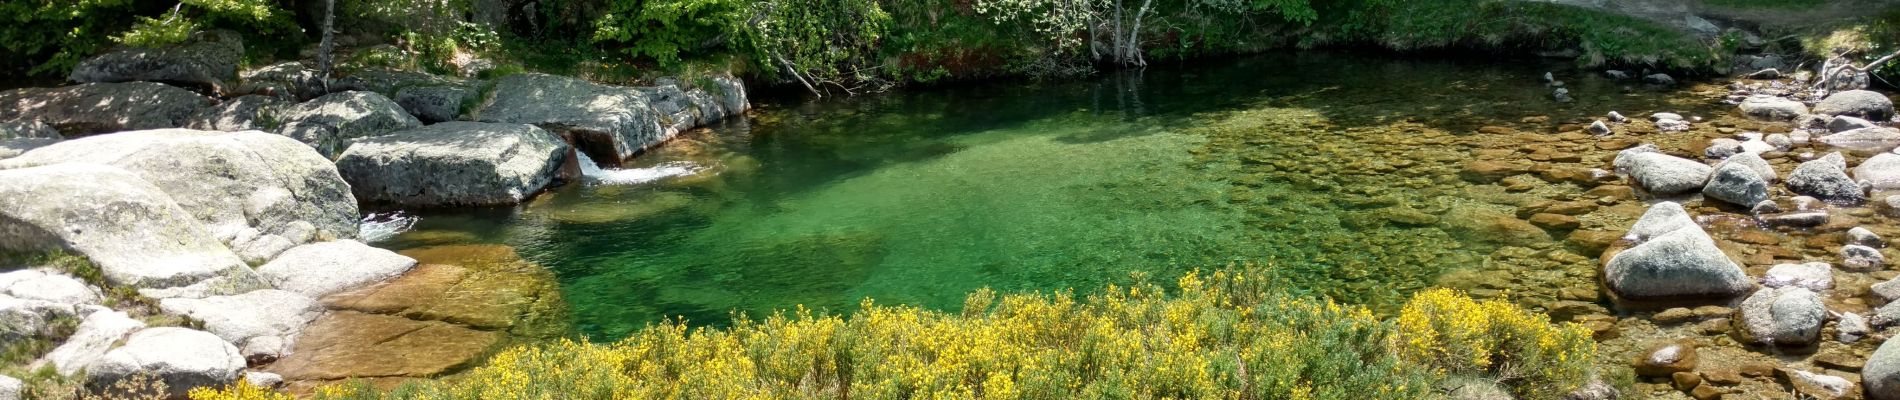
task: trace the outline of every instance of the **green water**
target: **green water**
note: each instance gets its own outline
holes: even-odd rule
[[[1578,104],[1552,103],[1538,75],[1565,66],[1528,60],[1499,63],[1338,55],[1281,55],[1222,61],[1194,67],[1161,67],[1056,84],[994,83],[816,101],[762,100],[755,116],[691,134],[625,166],[632,169],[687,161],[707,168],[702,173],[635,185],[566,185],[518,209],[428,212],[417,229],[384,246],[398,248],[455,242],[504,243],[558,274],[579,332],[595,338],[619,337],[661,318],[682,317],[696,324],[721,324],[734,310],[756,316],[797,306],[847,313],[863,299],[955,310],[969,291],[983,286],[1006,291],[1078,289],[1125,281],[1138,272],[1162,279],[1188,270],[1242,264],[1270,265],[1287,275],[1290,291],[1379,304],[1430,284],[1442,272],[1490,262],[1501,245],[1557,252],[1555,239],[1508,243],[1433,221],[1394,222],[1380,214],[1402,209],[1436,217],[1511,210],[1488,197],[1513,196],[1494,185],[1473,185],[1457,180],[1457,164],[1489,139],[1470,132],[1482,124],[1544,125],[1519,122],[1523,116],[1545,115],[1556,121],[1597,115],[1613,106],[1655,107],[1669,98],[1597,78],[1573,77]]]

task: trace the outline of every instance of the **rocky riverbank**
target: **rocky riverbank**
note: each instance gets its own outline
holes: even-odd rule
[[[577,163],[587,158],[617,162],[699,126],[737,115],[748,109],[744,86],[727,74],[663,80],[642,88],[601,85],[555,75],[521,74],[481,80],[366,68],[327,83],[296,61],[240,72],[235,66],[243,51],[235,34],[198,34],[191,44],[156,53],[128,49],[85,61],[71,76],[80,85],[0,91],[0,238],[0,249],[9,255],[0,272],[0,336],[6,344],[0,374],[0,399],[83,394],[123,395],[152,392],[177,399],[193,388],[226,385],[242,378],[266,387],[312,385],[357,377],[388,384],[455,373],[512,343],[564,336],[564,306],[550,272],[499,246],[440,246],[393,252],[364,244],[362,206],[436,207],[516,205],[555,185],[579,179]]]

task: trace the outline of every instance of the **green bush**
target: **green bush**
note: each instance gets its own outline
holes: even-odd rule
[[[61,76],[80,61],[115,44],[146,47],[162,47],[183,41],[194,31],[203,28],[226,28],[238,30],[252,36],[278,36],[298,33],[289,14],[273,7],[271,0],[181,0],[177,2],[158,2],[127,0],[12,0],[0,4],[0,40],[0,74],[8,75]]]

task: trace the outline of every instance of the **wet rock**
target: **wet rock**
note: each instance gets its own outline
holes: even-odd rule
[[[1809,196],[1797,196],[1790,199],[1797,211],[1803,211],[1826,210],[1826,204],[1819,199]]]
[[[184,43],[157,49],[145,48],[129,48],[100,55],[80,62],[70,74],[69,80],[80,83],[109,83],[143,81],[172,83],[196,88],[208,93],[215,93],[228,82],[236,82],[238,65],[245,53],[241,38],[236,32],[218,30],[195,33]]]
[[[1760,215],[1775,213],[1779,213],[1783,211],[1779,204],[1775,203],[1773,200],[1765,200],[1758,202],[1749,209],[1752,214]]]
[[[1850,350],[1839,348],[1828,348],[1821,351],[1810,358],[1810,361],[1817,365],[1836,370],[1851,371],[1858,371],[1865,367],[1865,360],[1860,356],[1853,354]]]
[[[1834,287],[1832,266],[1823,262],[1810,262],[1799,264],[1778,264],[1770,268],[1764,276],[1763,285],[1769,288],[1800,287],[1819,292]]]
[[[1851,116],[1841,116],[1833,118],[1826,123],[1826,127],[1830,133],[1837,133],[1861,129],[1878,127],[1875,124],[1867,120]]]
[[[442,321],[488,330],[507,330],[532,336],[542,336],[528,331],[548,329],[557,324],[537,319],[556,314],[549,310],[560,307],[559,288],[552,275],[547,269],[521,259],[511,247],[495,245],[450,245],[407,250],[402,253],[422,263],[409,273],[387,283],[331,295],[323,300],[333,309],[402,316],[410,319]]]
[[[1862,371],[1862,383],[1865,387],[1865,392],[1869,400],[1900,400],[1900,340],[1888,340],[1879,347],[1869,358],[1866,363],[1866,367]]]
[[[1772,345],[1798,346],[1814,343],[1818,338],[1822,325],[1829,315],[1819,296],[1813,291],[1800,287],[1779,288],[1763,288],[1743,301],[1741,309],[1743,331],[1748,339],[1754,342]]]
[[[234,132],[238,131],[274,129],[278,111],[291,103],[277,97],[257,95],[248,95],[235,98],[214,106],[202,109],[187,119],[184,124],[186,128],[202,130]]]
[[[1652,193],[1667,195],[1678,194],[1701,189],[1707,181],[1712,168],[1699,162],[1672,156],[1658,152],[1652,146],[1645,151],[1643,146],[1620,152],[1613,162],[1620,171],[1626,171],[1637,185]]]
[[[306,329],[289,354],[266,368],[266,372],[277,373],[289,381],[334,380],[361,377],[432,377],[470,366],[501,343],[500,333],[473,329],[450,323],[435,321],[420,321],[393,316],[339,310],[321,317]]]
[[[38,121],[51,125],[67,138],[112,132],[179,127],[200,110],[213,104],[212,99],[176,87],[150,82],[130,82],[126,83],[95,83],[53,88],[27,88],[0,92],[0,121]]]
[[[255,279],[242,261],[209,233],[201,223],[158,188],[131,173],[111,166],[70,163],[28,168],[0,170],[0,232],[11,233],[0,237],[0,247],[24,251],[68,250],[83,255],[99,267],[109,282],[139,288],[171,288],[192,285],[218,278],[239,287]],[[99,213],[97,207],[102,204],[113,204],[113,213]]]
[[[191,389],[202,387],[220,387],[234,383],[246,363],[235,347],[212,334],[184,328],[160,327],[140,330],[126,337],[124,345],[107,353],[86,369],[87,384],[93,391],[104,391],[124,379],[140,374],[148,375],[165,384],[168,398],[184,398]]]
[[[565,137],[597,161],[610,164],[619,162],[646,148],[671,138],[672,133],[662,127],[662,114],[649,104],[647,95],[633,88],[594,84],[573,78],[531,73],[512,75],[496,82],[494,98],[479,112],[479,121],[536,125]]]
[[[277,288],[315,298],[376,282],[386,281],[407,271],[416,264],[415,260],[381,249],[374,248],[353,240],[341,240],[303,245],[286,251],[273,261],[257,268],[257,273]]]
[[[1843,343],[1854,343],[1867,336],[1872,330],[1871,326],[1867,320],[1859,314],[1855,313],[1841,313],[1837,324],[1838,340]]]
[[[1450,210],[1441,221],[1447,231],[1458,237],[1481,242],[1503,245],[1528,247],[1551,241],[1551,237],[1543,230],[1509,213],[1477,207],[1461,207]]]
[[[1674,307],[1657,313],[1651,319],[1658,323],[1669,324],[1687,322],[1692,320],[1696,317],[1694,312],[1688,308]]]
[[[1886,151],[1891,150],[1900,145],[1900,129],[1884,127],[1872,127],[1846,131],[1825,136],[1815,139],[1817,142],[1831,146],[1855,150],[1880,151]]]
[[[1566,238],[1566,243],[1574,250],[1581,254],[1601,254],[1612,244],[1620,239],[1620,234],[1615,232],[1596,230],[1578,230],[1570,233]]]
[[[1549,230],[1567,231],[1576,229],[1582,225],[1576,217],[1561,214],[1545,213],[1539,213],[1530,217],[1528,221],[1534,225]]]
[[[1741,163],[1723,163],[1717,167],[1701,191],[1707,197],[1732,204],[1745,206],[1757,204],[1767,200],[1768,181],[1764,179],[1760,174]]]
[[[1678,120],[1683,120],[1685,119],[1681,114],[1666,112],[1659,112],[1650,114],[1650,119],[1653,121]]]
[[[1862,118],[1873,121],[1886,121],[1894,118],[1894,107],[1891,99],[1880,93],[1866,90],[1849,90],[1831,94],[1815,105],[1814,109],[1815,113],[1839,116],[1850,116]]]
[[[1677,83],[1675,79],[1669,75],[1662,73],[1658,73],[1645,76],[1644,81],[1651,84],[1667,86],[1672,86]]]
[[[1637,359],[1633,360],[1632,365],[1638,375],[1649,377],[1668,377],[1677,372],[1693,372],[1698,364],[1697,348],[1693,343],[1682,341],[1672,341],[1653,345],[1639,355]]]
[[[322,238],[354,238],[359,231],[358,209],[347,184],[328,160],[295,140],[255,131],[222,132],[169,129],[108,134],[67,141],[0,162],[0,169],[73,162],[106,164],[124,169],[153,184],[195,217],[217,239],[237,252],[248,263],[261,264],[289,247]]]
[[[448,122],[372,138],[360,139],[339,157],[336,166],[360,201],[418,206],[505,205],[518,203],[537,193],[555,180],[555,174],[569,151],[568,146],[557,137],[533,125],[463,122]]]
[[[1688,121],[1680,120],[1661,120],[1656,122],[1656,125],[1659,130],[1663,132],[1679,132],[1689,130],[1691,125]]]
[[[1838,153],[1831,153],[1826,156],[1800,164],[1789,176],[1786,183],[1788,188],[1793,192],[1814,197],[1833,204],[1854,205],[1866,202],[1866,195],[1859,185],[1846,174],[1844,158]]]
[[[1768,96],[1751,96],[1739,104],[1739,109],[1746,115],[1754,118],[1772,121],[1785,121],[1792,120],[1809,112],[1808,108],[1801,102],[1782,97]]]
[[[63,343],[41,358],[36,367],[49,364],[62,376],[71,377],[90,366],[97,360],[102,357],[121,339],[130,332],[146,327],[145,323],[130,317],[124,312],[108,310],[100,310],[88,314],[77,328],[74,334]]]
[[[308,296],[281,290],[267,289],[236,295],[207,297],[202,299],[166,299],[161,302],[161,309],[170,314],[186,316],[201,322],[204,330],[214,334],[233,344],[249,347],[248,342],[255,338],[266,337],[288,338],[296,336],[301,329],[324,311],[316,301]],[[254,354],[244,354],[248,359]]]
[[[1824,225],[1830,220],[1830,215],[1825,211],[1799,211],[1759,216],[1765,226],[1808,228]]]
[[[1726,158],[1744,151],[1741,141],[1727,138],[1719,138],[1711,141],[1709,145],[1704,151],[1704,156],[1710,158],[1719,159]]]
[[[1638,300],[1695,297],[1721,297],[1741,295],[1755,286],[1738,265],[1719,249],[1714,242],[1677,203],[1669,202],[1654,204],[1632,228],[1625,239],[1637,242],[1635,246],[1612,256],[1604,268],[1604,280],[1611,290],[1626,298]]]
[[[1617,123],[1628,123],[1630,119],[1616,111],[1610,111],[1606,117],[1610,122]]]
[[[1776,370],[1778,376],[1787,381],[1793,386],[1796,392],[1806,398],[1811,398],[1819,400],[1840,400],[1858,398],[1859,388],[1852,381],[1836,376],[1812,373],[1793,369],[1782,368]]]
[[[1843,259],[1842,264],[1849,269],[1858,270],[1873,270],[1881,268],[1885,266],[1884,256],[1876,249],[1870,247],[1859,245],[1850,244],[1842,247],[1841,254]]]
[[[1612,129],[1602,121],[1594,121],[1587,129],[1589,133],[1600,136],[1609,135],[1613,133]]]
[[[1856,227],[1851,229],[1846,233],[1847,239],[1847,243],[1852,244],[1875,248],[1885,247],[1886,243],[1881,237],[1864,227]]]
[[[1784,152],[1789,150],[1793,147],[1794,143],[1792,139],[1788,135],[1777,133],[1768,135],[1764,138],[1763,142],[1772,147],[1774,151]]]
[[[326,157],[334,157],[359,139],[422,126],[421,122],[409,114],[397,103],[377,93],[362,91],[346,91],[322,96],[307,102],[285,108],[281,115],[281,124],[278,133],[298,140],[315,148]]]

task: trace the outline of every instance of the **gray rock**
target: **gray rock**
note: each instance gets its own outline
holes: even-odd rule
[[[1851,116],[1840,116],[1833,118],[1826,123],[1826,127],[1830,133],[1837,133],[1866,128],[1872,128],[1878,126],[1873,123],[1864,119]]]
[[[1894,107],[1891,99],[1881,93],[1864,90],[1849,90],[1831,94],[1815,105],[1813,112],[1823,114],[1838,116],[1851,116],[1873,121],[1886,121],[1894,118]]]
[[[0,139],[0,160],[16,157],[34,149],[51,145],[59,142],[61,139],[45,138],[23,138],[21,139]]]
[[[1678,82],[1670,76],[1662,73],[1658,73],[1645,76],[1644,79],[1647,83],[1659,85],[1672,86]]]
[[[1814,210],[1809,211],[1799,211],[1768,215],[1761,216],[1763,224],[1770,226],[1797,227],[1814,227],[1826,224],[1830,219],[1829,215],[1826,211]]]
[[[72,315],[76,311],[72,306],[39,300],[26,300],[0,294],[0,342],[8,342],[44,335],[48,321],[59,317]]]
[[[398,92],[404,89],[414,87],[441,86],[457,86],[468,85],[466,81],[438,76],[420,72],[388,69],[372,68],[353,72],[338,80],[337,85],[348,90],[355,90],[375,92],[384,96],[394,98]]]
[[[1711,139],[1710,145],[1704,150],[1705,157],[1719,159],[1725,158],[1743,152],[1742,142],[1734,139],[1726,138]]]
[[[1752,206],[1750,210],[1752,214],[1761,215],[1765,214],[1778,213],[1782,212],[1783,210],[1780,205],[1771,200],[1764,200]]]
[[[265,289],[237,295],[208,297],[201,299],[166,299],[161,302],[161,309],[168,314],[183,315],[202,322],[203,329],[231,343],[242,345],[256,337],[293,337],[325,310],[316,300],[309,296],[276,289]]]
[[[50,364],[61,376],[72,377],[93,364],[97,360],[105,355],[113,346],[133,331],[146,327],[145,323],[130,317],[126,313],[112,310],[100,310],[87,315],[70,338],[40,359],[36,366]]]
[[[354,238],[359,228],[358,208],[347,184],[328,160],[297,141],[257,131],[219,132],[174,129],[117,133],[67,141],[0,162],[0,169],[75,162],[104,164],[122,168],[155,185],[184,207],[218,239],[237,252],[247,263],[258,264],[293,245],[339,238]]]
[[[1881,345],[1868,359],[1861,373],[1862,381],[1868,400],[1900,400],[1900,340],[1888,340]]]
[[[107,280],[115,284],[143,288],[185,287],[221,277],[241,283],[253,277],[240,259],[217,241],[199,221],[159,188],[120,168],[93,164],[69,163],[18,169],[0,170],[0,233],[0,249],[25,252],[63,250],[85,256],[101,269]],[[111,205],[112,212],[100,212],[101,205]]]
[[[595,84],[571,78],[540,74],[528,73],[508,76],[497,81],[492,100],[478,112],[477,121],[536,125],[565,137],[597,161],[610,164],[618,163],[647,148],[671,138],[665,114],[648,104],[648,94],[631,88]]]
[[[1652,113],[1650,117],[1652,121],[1679,120],[1684,120],[1685,118],[1679,114],[1667,112],[1658,112],[1656,113]]]
[[[290,103],[278,97],[255,95],[247,95],[228,100],[216,106],[203,109],[189,118],[183,127],[201,130],[220,131],[275,130],[279,111]]]
[[[1847,231],[1846,235],[1848,244],[1854,244],[1874,248],[1886,247],[1886,242],[1880,236],[1864,227],[1855,227]]]
[[[1719,169],[1727,165],[1734,164],[1741,165],[1755,172],[1764,180],[1768,182],[1774,182],[1779,180],[1778,175],[1770,163],[1761,157],[1758,153],[1744,152],[1727,158],[1715,165],[1714,169]]]
[[[1766,288],[1758,291],[1743,301],[1741,305],[1742,328],[1752,342],[1774,345],[1799,346],[1814,343],[1818,338],[1823,324],[1828,317],[1828,313],[1819,296],[1813,291],[1800,287]]]
[[[0,121],[24,121],[35,120],[51,125],[64,136],[70,138],[102,133],[136,130],[180,127],[194,114],[213,103],[212,99],[176,87],[150,82],[130,82],[126,83],[98,83],[52,88],[27,88],[0,92]]]
[[[1620,398],[1620,394],[1616,387],[1601,379],[1593,379],[1583,386],[1565,395],[1561,400],[1614,400]]]
[[[1883,329],[1897,325],[1900,325],[1900,302],[1890,302],[1880,307],[1875,310],[1870,322],[1873,327],[1877,329]]]
[[[1776,133],[1778,134],[1771,134],[1766,136],[1763,141],[1774,148],[1775,151],[1787,151],[1793,148],[1794,143],[1792,139],[1787,135]]]
[[[234,346],[209,333],[183,328],[160,327],[140,330],[128,336],[123,346],[110,351],[86,369],[87,386],[96,392],[103,391],[122,380],[141,374],[148,375],[165,384],[168,398],[184,398],[191,389],[202,387],[220,387],[234,383],[246,363]]]
[[[1817,142],[1828,145],[1856,150],[1889,151],[1900,145],[1900,129],[1881,127],[1874,127],[1846,131],[1829,135],[1814,139]]]
[[[1757,140],[1748,140],[1741,142],[1741,151],[1744,153],[1749,153],[1758,154],[1780,150],[1779,148],[1763,140]]]
[[[255,387],[267,389],[276,389],[284,384],[284,379],[281,375],[273,373],[258,371],[245,371],[242,377],[250,384]]]
[[[292,61],[272,65],[241,73],[241,77],[247,90],[242,91],[248,93],[262,93],[292,97],[296,99],[310,99],[327,94],[317,71],[304,65],[300,62]]]
[[[28,269],[4,273],[0,273],[0,293],[21,299],[36,300],[75,305],[86,304],[98,304],[101,296],[96,289],[77,279],[60,272],[46,269]]]
[[[1872,330],[1867,320],[1858,313],[1841,313],[1837,324],[1838,338],[1841,343],[1854,343],[1867,336]]]
[[[108,83],[142,81],[171,83],[197,88],[206,93],[217,93],[228,82],[234,82],[237,77],[237,66],[245,54],[241,38],[237,33],[228,31],[207,31],[197,33],[184,43],[160,49],[130,48],[107,53],[80,62],[68,77],[71,81],[81,83]]]
[[[1884,256],[1876,249],[1861,245],[1849,244],[1843,246],[1841,252],[1843,259],[1842,263],[1845,267],[1856,270],[1871,270],[1880,268],[1885,266]]]
[[[1612,129],[1602,121],[1598,120],[1593,122],[1587,129],[1589,133],[1600,136],[1609,135],[1613,133]]]
[[[1613,255],[1604,268],[1604,280],[1611,290],[1623,297],[1633,300],[1733,296],[1745,293],[1755,286],[1738,265],[1719,249],[1711,238],[1691,221],[1683,222],[1688,218],[1679,205],[1672,202],[1663,202],[1653,206],[1637,223],[1626,238],[1640,242],[1633,247]]]
[[[412,268],[417,261],[386,250],[374,248],[352,240],[342,240],[309,244],[290,249],[269,263],[257,268],[257,272],[276,288],[316,298],[349,289],[394,278]]]
[[[1860,393],[1859,387],[1852,381],[1838,376],[1815,373],[1787,368],[1777,369],[1777,375],[1789,382],[1801,398],[1836,399],[1847,399],[1856,398],[1856,394]]]
[[[62,135],[52,126],[36,120],[30,121],[12,121],[0,122],[0,139],[63,139]]]
[[[361,201],[418,206],[491,205],[515,204],[532,196],[552,182],[569,149],[559,138],[533,125],[465,122],[449,122],[358,141],[340,156],[336,165]]]
[[[1768,96],[1758,96],[1749,97],[1739,104],[1739,108],[1745,115],[1754,118],[1772,121],[1788,121],[1809,113],[1808,108],[1801,102],[1782,97]]]
[[[1606,77],[1615,80],[1621,80],[1628,79],[1631,77],[1627,72],[1619,70],[1606,70],[1605,73]]]
[[[1626,165],[1628,174],[1638,186],[1651,193],[1664,195],[1685,193],[1701,189],[1707,181],[1713,169],[1709,166],[1696,161],[1672,156],[1658,152],[1640,152],[1627,155],[1628,159],[1624,160],[1625,154],[1619,154],[1615,164],[1621,169]]]
[[[1667,132],[1677,132],[1689,130],[1691,125],[1688,121],[1676,119],[1677,120],[1662,120],[1656,121],[1656,125],[1660,131]]]
[[[1770,288],[1797,287],[1805,288],[1817,292],[1833,288],[1833,269],[1828,263],[1820,262],[1809,262],[1798,264],[1778,264],[1770,268],[1766,273],[1763,279],[1763,286]]]
[[[391,132],[419,127],[421,122],[406,112],[400,105],[379,94],[362,91],[346,91],[322,96],[307,102],[286,108],[281,114],[283,123],[278,133],[298,140],[316,148],[325,157],[334,157],[356,140],[360,138],[377,136]]]
[[[444,86],[414,86],[398,90],[393,97],[400,106],[424,123],[436,123],[456,120],[460,116],[465,103],[476,101],[479,91],[472,86],[456,85]]]
[[[1797,196],[1790,198],[1797,211],[1802,211],[1823,210],[1827,208],[1826,203],[1814,197],[1808,196]]]
[[[1886,302],[1891,302],[1900,301],[1900,278],[1896,278],[1884,282],[1872,285],[1870,291],[1877,297]]]
[[[1831,153],[1826,156],[1800,164],[1789,176],[1786,182],[1787,187],[1793,192],[1814,197],[1832,204],[1847,205],[1857,205],[1867,201],[1866,193],[1845,171],[1845,160],[1839,153]]]
[[[1710,198],[1737,205],[1747,206],[1757,204],[1768,199],[1768,181],[1762,178],[1760,174],[1741,163],[1724,163],[1717,167],[1702,190],[1703,194]]]
[[[1608,121],[1615,123],[1629,123],[1630,119],[1616,111],[1610,111],[1607,115]]]
[[[0,400],[21,400],[24,392],[24,382],[19,379],[4,375],[0,375]]]
[[[1886,153],[1881,153],[1867,159],[1853,169],[1853,177],[1859,181],[1868,182],[1873,190],[1887,190],[1900,189],[1900,154]]]

